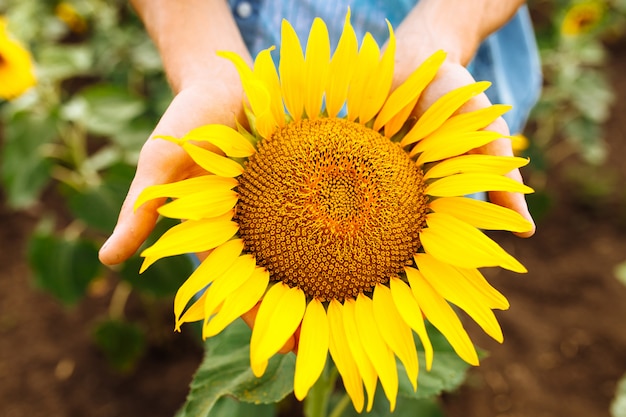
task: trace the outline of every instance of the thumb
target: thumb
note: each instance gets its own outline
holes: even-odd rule
[[[136,173],[120,211],[117,223],[112,234],[99,251],[99,258],[102,263],[108,265],[118,264],[126,260],[134,254],[151,233],[159,216],[157,210],[159,206],[163,204],[164,199],[151,200],[134,210],[134,204],[141,192],[146,188],[152,185],[161,184],[174,180],[173,176],[182,174],[185,170],[175,169],[185,163],[189,159],[182,149],[176,145],[160,139],[148,140],[142,149]]]

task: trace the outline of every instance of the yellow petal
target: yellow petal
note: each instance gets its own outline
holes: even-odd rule
[[[176,320],[175,331],[180,332],[180,327],[183,323],[201,321],[199,320],[204,320],[205,316],[204,309],[204,305],[206,294],[204,293],[186,310],[185,310],[181,317]]]
[[[402,318],[396,306],[390,289],[384,285],[378,284],[375,289],[373,297],[373,310],[375,322],[379,331],[386,343],[398,357],[404,365],[408,377],[415,391],[417,389],[418,367],[418,360],[416,348],[410,327]]]
[[[349,348],[348,341],[343,322],[343,306],[337,301],[333,299],[329,302],[327,315],[330,333],[329,338],[329,350],[332,358],[343,381],[344,386],[353,403],[355,410],[360,413],[363,409],[364,401],[363,384],[357,364]]]
[[[233,239],[221,245],[212,251],[198,267],[180,287],[177,292],[174,301],[174,309],[175,317],[178,319],[191,299],[193,297],[227,270],[235,261],[242,252],[244,246],[242,239]],[[181,324],[177,322],[177,328]]]
[[[326,362],[329,346],[329,324],[324,307],[320,301],[314,299],[309,302],[302,321],[295,368],[294,387],[294,392],[295,396],[298,400],[302,401],[307,394],[309,390],[317,380],[323,371]]]
[[[375,70],[370,73],[370,79],[362,97],[362,102],[358,116],[360,124],[364,124],[373,119],[380,110],[388,96],[391,87],[394,70],[395,50],[396,43],[395,38],[391,24],[387,21],[388,28],[390,34],[385,51]]]
[[[527,272],[526,268],[491,239],[475,228],[464,222],[450,215],[443,213],[431,213],[427,215],[427,227],[420,232],[420,239],[425,252],[444,262],[463,268],[475,268],[497,266],[513,271],[521,273]]]
[[[433,132],[438,128],[453,114],[464,104],[473,97],[485,91],[491,84],[485,81],[482,81],[464,86],[447,93],[436,101],[433,105],[429,107],[419,119],[413,127],[402,140],[400,145],[406,146],[423,138]]]
[[[458,355],[464,360],[472,365],[478,365],[479,361],[476,351],[460,320],[448,303],[431,286],[417,269],[405,267],[405,271],[412,291],[427,319],[444,335]]]
[[[359,331],[357,327],[356,309],[356,304],[354,300],[346,299],[342,307],[344,328],[350,351],[355,360],[366,389],[368,396],[368,402],[366,411],[371,411],[373,404],[376,387],[377,377],[376,371],[365,350],[359,335]]]
[[[217,147],[230,157],[247,157],[255,153],[255,149],[250,142],[234,129],[228,126],[216,124],[212,124],[199,127],[188,132],[182,139],[195,141],[206,142],[210,143]]]
[[[162,206],[156,211],[163,216],[173,218],[191,220],[198,220],[205,218],[217,217],[233,209],[238,199],[238,194],[231,190],[226,190],[221,192],[205,192],[207,191],[198,192],[180,198]]]
[[[397,132],[400,132],[411,116],[416,105],[418,101],[418,98],[415,99],[409,103],[403,108],[384,125],[384,132],[385,137],[389,138],[395,141],[397,140],[393,136],[397,134],[402,137],[402,134]]]
[[[378,45],[370,33],[366,33],[357,57],[355,73],[352,78],[348,92],[347,109],[348,112],[347,119],[351,121],[355,121],[361,112],[361,108],[364,103],[364,97],[368,92],[372,78],[372,68],[376,68],[379,62],[380,52]]]
[[[205,170],[214,174],[224,177],[235,177],[243,173],[244,169],[240,164],[228,158],[189,143],[184,143],[182,146],[192,159]]]
[[[305,66],[305,77],[304,106],[306,114],[309,119],[315,119],[321,111],[324,92],[330,64],[330,48],[328,30],[323,20],[319,18],[315,18],[310,32],[306,49]]]
[[[468,282],[473,286],[476,291],[476,294],[480,294],[480,297],[483,303],[493,309],[505,310],[509,308],[509,302],[500,292],[490,285],[478,269],[470,268],[463,268],[455,267],[456,270],[463,275]]]
[[[462,309],[479,324],[484,331],[497,341],[501,343],[503,340],[503,336],[501,328],[489,306],[481,302],[481,296],[475,289],[458,270],[449,264],[441,262],[427,254],[417,254],[414,258],[418,269],[433,288],[438,293],[444,298]]]
[[[455,217],[471,225],[480,229],[493,230],[505,230],[515,232],[524,232],[532,230],[532,224],[515,211],[501,206],[486,202],[464,197],[448,197],[435,199],[429,203],[429,208],[435,212],[440,213],[446,213]]]
[[[389,121],[397,115],[411,103],[414,103],[413,108],[424,89],[434,78],[446,56],[445,52],[440,50],[432,55],[426,60],[408,77],[406,81],[395,90],[389,97],[378,115],[374,124],[373,129],[378,131],[385,126],[385,137],[392,137],[406,121],[406,117],[411,113],[406,112],[404,119],[399,121],[394,129],[390,129],[386,126]]]
[[[446,120],[442,125],[429,136],[436,136],[474,131],[480,130],[485,128],[513,107],[509,105],[500,104],[496,104],[488,107],[455,115]]]
[[[250,345],[250,357],[253,373],[258,377],[262,376],[266,369],[268,360],[281,349],[288,339],[292,336],[302,320],[306,305],[304,293],[299,288],[291,288],[281,282],[274,285],[269,289],[260,305],[252,333]]]
[[[252,70],[241,56],[234,52],[230,51],[218,51],[217,55],[230,61],[234,64],[238,72],[243,85],[250,79],[254,79],[254,75]]]
[[[440,136],[433,138],[427,138],[416,144],[414,148],[410,151],[409,156],[419,155],[417,162],[419,166],[428,162],[437,161],[458,156],[469,151],[494,141],[502,137],[500,133],[489,131],[478,131],[459,134],[452,134],[445,136]]]
[[[294,29],[286,20],[283,19],[281,29],[281,41],[280,53],[281,59],[279,65],[282,95],[287,109],[292,118],[296,121],[300,120],[303,114],[304,104],[302,92],[306,90],[305,81],[303,76],[304,70],[304,58],[300,42]]]
[[[238,183],[236,179],[214,175],[206,175],[167,184],[163,184],[150,186],[144,189],[138,197],[134,205],[134,211],[147,201],[158,198],[166,198],[164,197],[179,198],[203,190],[209,192],[215,191],[218,192],[234,188]]]
[[[425,173],[424,178],[426,180],[434,178],[439,178],[460,173],[469,173],[471,172],[503,175],[517,168],[523,167],[529,163],[529,159],[525,158],[502,156],[472,154],[470,155],[462,155],[442,161],[436,164]]]
[[[326,89],[326,106],[328,117],[331,118],[336,117],[341,110],[347,98],[349,84],[356,68],[356,64],[358,53],[358,42],[353,28],[350,23],[350,12],[349,9],[345,19],[343,31],[330,64],[330,73],[332,76],[327,78],[328,85]]]
[[[224,301],[219,311],[203,328],[203,338],[211,337],[219,333],[236,319],[254,307],[261,299],[269,283],[269,273],[263,268],[257,267],[247,280],[229,295]]]
[[[284,107],[278,74],[270,53],[275,47],[271,47],[260,52],[255,59],[254,68],[254,74],[266,87],[269,94],[271,103],[270,105],[271,111],[278,126],[283,127],[285,123],[286,116]]]
[[[440,197],[451,197],[467,195],[478,192],[487,191],[498,191],[517,192],[527,194],[533,192],[533,189],[513,179],[504,176],[498,175],[478,173],[464,173],[438,179],[427,186],[425,193],[431,196]]]
[[[390,412],[395,409],[398,387],[398,376],[394,354],[386,343],[375,324],[375,318],[372,299],[362,294],[359,294],[355,304],[355,317],[358,334],[364,349],[379,376],[383,390],[390,402]]]
[[[208,322],[209,317],[216,312],[217,308],[237,289],[250,278],[255,269],[256,265],[254,257],[249,254],[239,256],[236,260],[221,276],[217,278],[207,290],[207,294],[205,306],[205,317],[206,315],[205,327]]]
[[[5,29],[6,25],[3,20],[0,20],[0,48],[2,51],[2,66],[0,69],[0,77],[3,81],[0,85],[0,99],[12,100],[22,94],[37,83],[32,57],[29,51],[19,42],[13,39],[9,32]]]
[[[248,96],[251,102],[252,111],[255,117],[254,120],[254,129],[264,138],[268,138],[276,129],[278,125],[271,110],[271,100],[270,93],[265,85],[260,80],[252,80],[248,82]]]
[[[433,348],[425,327],[423,320],[422,312],[417,301],[408,285],[398,278],[390,278],[390,289],[394,304],[403,320],[413,329],[419,337],[422,343],[424,349],[426,362],[426,369],[430,370],[432,366],[433,356]]]
[[[157,260],[165,257],[182,254],[202,252],[215,248],[229,240],[238,231],[238,225],[230,220],[232,213],[228,213],[228,215],[210,219],[205,219],[197,221],[191,220],[183,222],[171,228],[160,237],[153,245],[142,252],[141,256],[145,258],[140,270],[140,273]]]
[[[238,72],[247,98],[253,113],[256,117],[256,129],[263,137],[267,137],[278,123],[275,119],[270,109],[270,92],[265,84],[257,78],[253,71],[249,68],[247,63],[237,54],[229,51],[219,51],[218,55],[230,60],[235,65]]]

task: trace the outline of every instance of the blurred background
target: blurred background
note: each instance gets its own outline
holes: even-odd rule
[[[134,258],[116,269],[106,269],[97,262],[97,250],[112,229],[136,164],[139,149],[171,99],[156,50],[125,0],[0,0],[0,10],[10,34],[32,55],[38,83],[23,94],[0,103],[0,413],[3,417],[72,416],[173,416],[185,400],[189,382],[202,357],[202,348],[193,332],[172,333],[172,295],[193,266],[183,257],[162,260],[138,277],[140,259]],[[510,299],[512,309],[498,314],[507,341],[502,345],[492,342],[468,322],[473,339],[490,354],[479,368],[471,369],[464,387],[441,398],[443,413],[450,417],[626,417],[626,383],[619,384],[626,371],[626,68],[626,0],[598,1],[533,0],[529,3],[543,60],[544,90],[523,136],[516,137],[517,152],[532,159],[523,174],[536,193],[528,197],[539,230],[529,241],[496,232],[493,237],[528,267],[529,274],[521,276],[502,271],[485,271],[490,281]],[[161,224],[156,236],[169,225]]]

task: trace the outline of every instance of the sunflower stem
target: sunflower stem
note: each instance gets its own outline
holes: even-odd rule
[[[326,417],[327,415],[329,400],[334,388],[335,382],[338,375],[338,371],[332,363],[331,365],[326,367],[326,368],[320,377],[310,390],[304,401],[304,413],[305,417]]]
[[[335,406],[332,411],[329,415],[329,417],[340,417],[350,403],[350,398],[347,393],[344,393],[341,399],[340,400]]]
[[[127,303],[129,297],[132,291],[132,287],[126,282],[120,281],[116,286],[112,296],[111,301],[109,307],[109,317],[112,319],[119,320],[123,319],[124,315],[124,310]]]

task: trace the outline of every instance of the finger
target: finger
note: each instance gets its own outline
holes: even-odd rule
[[[514,232],[515,236],[526,238],[531,237],[535,232],[536,226],[528,207],[524,194],[515,192],[491,191],[489,194],[489,200],[493,203],[515,211],[528,221],[531,225],[530,231],[522,232]],[[503,137],[471,152],[478,153],[501,156],[514,156],[510,140]],[[500,118],[486,129],[499,132],[508,137],[508,128],[504,120]],[[519,182],[524,183],[521,173],[519,169],[515,169],[505,175]]]
[[[418,114],[424,111],[441,96],[452,89],[474,82],[472,76],[462,67],[445,65],[429,88],[428,92],[419,102],[416,110]],[[536,227],[529,210],[524,195],[520,193],[496,191],[489,193],[489,198],[492,203],[514,210],[532,224],[530,231],[515,234],[520,237],[529,237],[534,234]],[[500,117],[484,129],[500,133],[504,137],[469,152],[501,156],[514,156],[510,139],[506,138],[510,133],[508,126],[504,119]],[[459,113],[468,112],[488,107],[492,104],[486,95],[482,93],[472,98],[458,110]],[[511,178],[523,184],[522,176],[518,168],[506,174]]]

